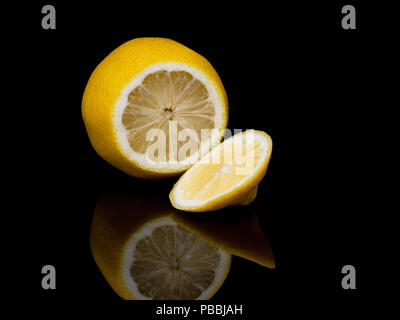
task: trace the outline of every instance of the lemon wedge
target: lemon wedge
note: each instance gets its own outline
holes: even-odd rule
[[[265,132],[253,130],[247,130],[247,131],[236,134],[217,146],[192,167],[182,175],[171,191],[170,196],[171,203],[175,208],[186,211],[210,211],[220,209],[230,205],[248,205],[255,199],[259,182],[263,179],[267,169],[272,149],[272,140]]]

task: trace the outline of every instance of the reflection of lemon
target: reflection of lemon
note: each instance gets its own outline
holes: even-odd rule
[[[227,123],[227,97],[219,76],[211,65],[205,58],[188,48],[170,39],[158,38],[137,38],[123,44],[106,57],[97,67],[91,76],[85,90],[82,103],[82,114],[91,143],[99,155],[116,167],[131,175],[146,178],[157,178],[174,175],[189,168],[190,162],[183,163],[184,158],[197,157],[197,154],[178,154],[186,140],[177,138],[171,130],[177,130],[177,134],[184,129],[191,129],[197,134],[197,138],[201,139],[201,129],[217,129],[213,133],[202,137],[200,148],[216,145],[220,140]],[[148,154],[149,146],[155,144],[157,138],[148,136],[150,129],[160,129],[165,135],[165,149],[159,149],[152,154]],[[165,154],[158,154],[159,150],[164,150]]]
[[[187,213],[178,212],[172,217],[175,221],[186,229],[191,231],[211,245],[222,249],[227,252],[258,263],[259,264],[271,268],[275,268],[275,263],[273,253],[268,242],[262,232],[256,215],[248,215],[231,218],[232,212],[225,212],[226,216],[219,220],[220,214],[217,216],[209,214],[204,214],[200,217],[191,215]],[[230,211],[235,208],[229,208]]]
[[[258,185],[266,173],[272,149],[272,142],[269,136],[261,131],[249,130],[242,133],[237,134],[217,146],[197,163],[182,175],[174,187],[170,194],[170,199],[174,207],[187,211],[208,211],[220,209],[229,205],[247,205],[255,199]]]
[[[128,195],[115,195],[105,196],[100,200],[95,209],[91,231],[90,242],[93,255],[99,268],[115,292],[125,299],[208,299],[217,291],[224,281],[230,268],[231,256],[222,250],[212,247],[192,233],[181,227],[170,218],[174,211],[170,204],[160,199],[132,197]]]

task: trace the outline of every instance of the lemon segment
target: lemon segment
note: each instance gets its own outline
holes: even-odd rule
[[[205,156],[182,176],[175,185],[170,194],[170,200],[174,207],[182,210],[191,211],[208,211],[220,209],[229,205],[247,205],[255,199],[257,192],[257,186],[264,176],[266,172],[271,154],[272,148],[272,140],[265,132],[253,130],[249,130],[235,135],[216,147]]]
[[[82,115],[91,144],[99,155],[111,164],[130,175],[143,178],[161,178],[176,175],[186,170],[199,158],[199,153],[179,154],[179,150],[185,142],[181,139],[177,139],[172,133],[174,129],[178,134],[185,129],[189,129],[196,133],[200,151],[205,146],[216,146],[224,134],[228,117],[228,108],[226,93],[218,74],[206,59],[192,50],[172,40],[163,38],[137,38],[123,44],[108,55],[94,70],[86,86],[82,101]],[[160,156],[160,152],[148,153],[150,145],[158,140],[150,134],[152,129],[161,130],[165,136],[164,146],[165,152]],[[201,129],[213,130],[207,139],[201,139]]]

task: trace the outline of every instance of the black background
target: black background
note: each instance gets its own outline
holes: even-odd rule
[[[108,191],[152,192],[167,196],[176,179],[148,181],[132,178],[107,163],[95,153],[87,137],[80,110],[83,91],[92,71],[105,56],[122,43],[136,37],[155,36],[172,38],[206,57],[218,72],[227,92],[229,103],[229,128],[252,128],[266,131],[273,139],[274,147],[267,175],[260,185],[257,200],[244,210],[256,213],[275,254],[277,269],[270,270],[239,258],[234,259],[228,279],[210,302],[243,304],[250,319],[278,311],[312,312],[319,306],[326,306],[325,311],[350,310],[366,297],[372,280],[368,271],[371,252],[375,251],[370,231],[371,215],[376,205],[373,195],[374,157],[371,151],[377,144],[377,137],[370,132],[379,121],[372,108],[366,108],[375,100],[376,76],[384,53],[379,45],[380,36],[371,21],[371,11],[365,3],[352,2],[357,9],[357,30],[343,30],[340,25],[342,1],[326,5],[316,2],[253,2],[224,4],[187,2],[182,4],[121,2],[75,4],[54,2],[21,5],[23,19],[19,36],[13,38],[21,69],[12,83],[23,80],[26,85],[18,96],[24,159],[14,164],[22,169],[18,193],[24,195],[14,202],[23,238],[16,235],[19,249],[26,254],[19,288],[37,309],[55,306],[67,312],[79,305],[99,314],[110,306],[123,316],[140,311],[145,318],[154,316],[154,306],[161,303],[123,302],[112,290],[101,275],[90,253],[89,234],[93,209],[100,195]],[[54,4],[57,11],[57,30],[41,29],[41,9],[44,4]],[[57,290],[41,289],[41,267],[46,264],[55,265],[57,272]],[[341,267],[347,264],[355,265],[357,272],[357,290],[341,289]]]

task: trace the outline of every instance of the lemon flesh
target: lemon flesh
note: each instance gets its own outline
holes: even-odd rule
[[[142,154],[146,154],[149,146],[155,142],[146,136],[153,127],[162,130],[165,135],[165,156],[162,158],[155,154],[149,154],[150,160],[155,162],[159,161],[178,160],[175,155],[175,159],[171,159],[171,147],[170,131],[172,126],[176,125],[177,134],[187,128],[193,130],[200,139],[202,129],[211,129],[215,128],[215,108],[208,92],[202,82],[195,78],[189,73],[185,71],[172,71],[160,70],[145,77],[141,84],[131,91],[128,97],[128,103],[122,115],[122,123],[124,127],[130,147],[136,152]],[[176,149],[180,150],[186,141],[178,140],[176,136],[174,143],[176,143]],[[184,161],[186,157],[181,157],[180,160]]]
[[[191,211],[207,211],[220,209],[229,205],[247,205],[255,199],[258,185],[266,173],[272,149],[272,141],[268,135],[261,131],[249,130],[242,133],[237,134],[217,146],[181,177],[176,184],[170,194],[170,199],[174,207],[182,210]]]
[[[182,300],[205,299],[209,297],[219,288],[226,276],[230,266],[230,255],[220,249],[212,247],[195,235],[179,226],[169,217],[147,225],[137,234],[133,237],[125,252],[124,280],[128,289],[136,299],[173,300]]]

